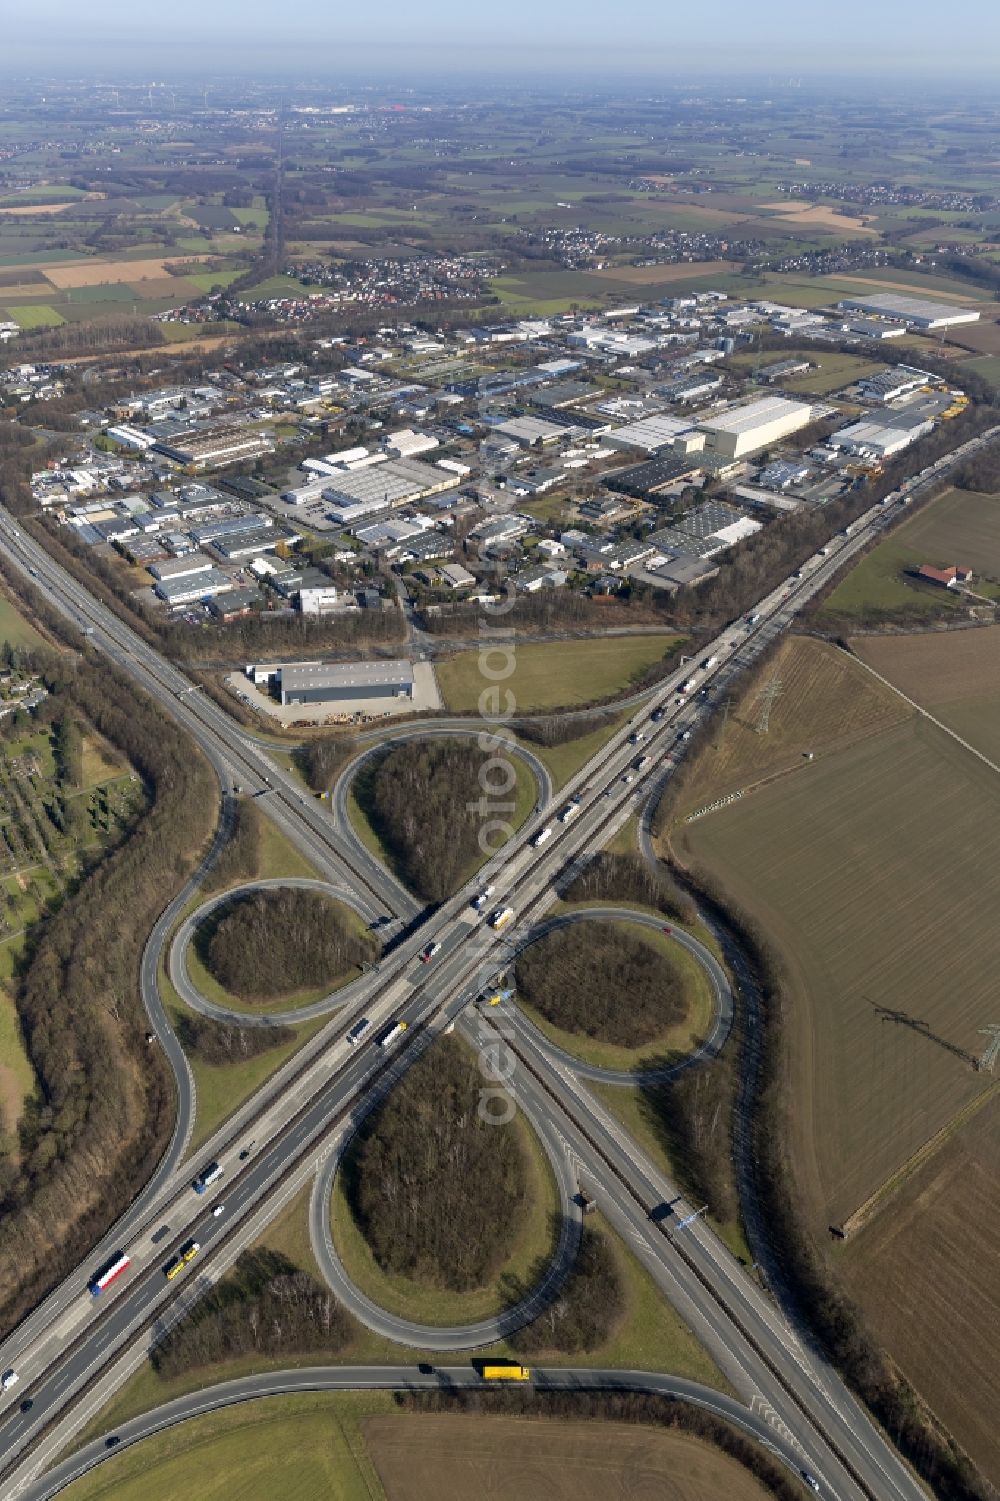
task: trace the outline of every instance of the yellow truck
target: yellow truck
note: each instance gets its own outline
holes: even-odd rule
[[[530,1380],[530,1369],[524,1366],[513,1364],[498,1365],[489,1364],[482,1366],[482,1378],[487,1381],[514,1381],[525,1382]]]

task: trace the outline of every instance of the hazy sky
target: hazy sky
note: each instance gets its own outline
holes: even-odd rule
[[[166,72],[246,71],[371,74],[498,72],[611,73],[673,76],[682,71],[781,74],[882,73],[995,74],[1000,48],[1000,4],[995,0],[735,0],[541,0],[506,0],[493,4],[464,0],[377,0],[367,4],[312,0],[163,0],[157,6],[119,0],[0,0],[0,67],[6,72],[109,73],[126,68],[151,81]]]

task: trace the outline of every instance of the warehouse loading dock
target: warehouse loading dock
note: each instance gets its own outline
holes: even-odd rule
[[[225,681],[242,701],[283,724],[338,722],[441,709],[442,703],[431,663],[403,659],[335,664],[312,662],[248,666],[244,675],[232,673]]]

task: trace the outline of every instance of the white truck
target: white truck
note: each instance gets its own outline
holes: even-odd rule
[[[532,847],[538,848],[545,844],[552,836],[553,830],[551,825],[545,827],[536,834],[531,841]]]
[[[576,816],[579,811],[580,805],[579,799],[573,799],[562,809],[559,815],[559,821],[565,824],[569,822]]]
[[[384,1049],[390,1047],[408,1028],[408,1023],[404,1021],[400,1021],[385,1032],[379,1039],[379,1045]]]

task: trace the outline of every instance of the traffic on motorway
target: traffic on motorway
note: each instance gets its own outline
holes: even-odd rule
[[[555,877],[579,852],[605,843],[682,753],[691,729],[708,710],[707,699],[746,667],[817,591],[943,469],[941,462],[862,517],[709,644],[700,660],[655,689],[632,718],[562,791],[560,809],[542,808],[469,887],[403,940],[364,989],[350,1015],[336,1018],[298,1085],[276,1098],[267,1090],[242,1113],[245,1121],[268,1134],[253,1139],[236,1132],[228,1143],[231,1172],[226,1205],[211,1201],[215,1177],[184,1198],[175,1173],[130,1239],[66,1284],[3,1346],[4,1393],[27,1381],[31,1392],[0,1407],[5,1481],[18,1472],[18,1457],[61,1417],[69,1425],[75,1398],[173,1297],[190,1264],[236,1242],[242,1221],[273,1192],[302,1153],[316,1153],[336,1121],[382,1069],[387,1050],[408,1057],[407,1038],[424,1037],[431,1019],[481,993],[511,930],[536,920],[553,898]],[[331,870],[364,881],[388,916],[414,918],[412,898],[405,902],[380,865],[295,790],[261,748],[248,744],[226,715],[187,682],[112,614],[94,601],[0,512],[0,544],[103,649],[162,697],[207,748],[225,787],[239,774],[248,784],[273,788],[266,810]],[[800,1375],[798,1354],[780,1370],[759,1377],[778,1409],[809,1445],[819,1473],[837,1473],[842,1494],[910,1497],[922,1494],[862,1413],[843,1423],[830,1416],[829,1372]],[[750,1350],[789,1340],[751,1283],[720,1261],[709,1231],[701,1226],[695,1238],[710,1286],[740,1287],[740,1318],[752,1324]],[[833,1429],[849,1466],[831,1457],[826,1435]],[[724,1305],[721,1327],[747,1341]],[[638,1177],[634,1150],[621,1172]],[[991,434],[948,457],[952,464]]]

